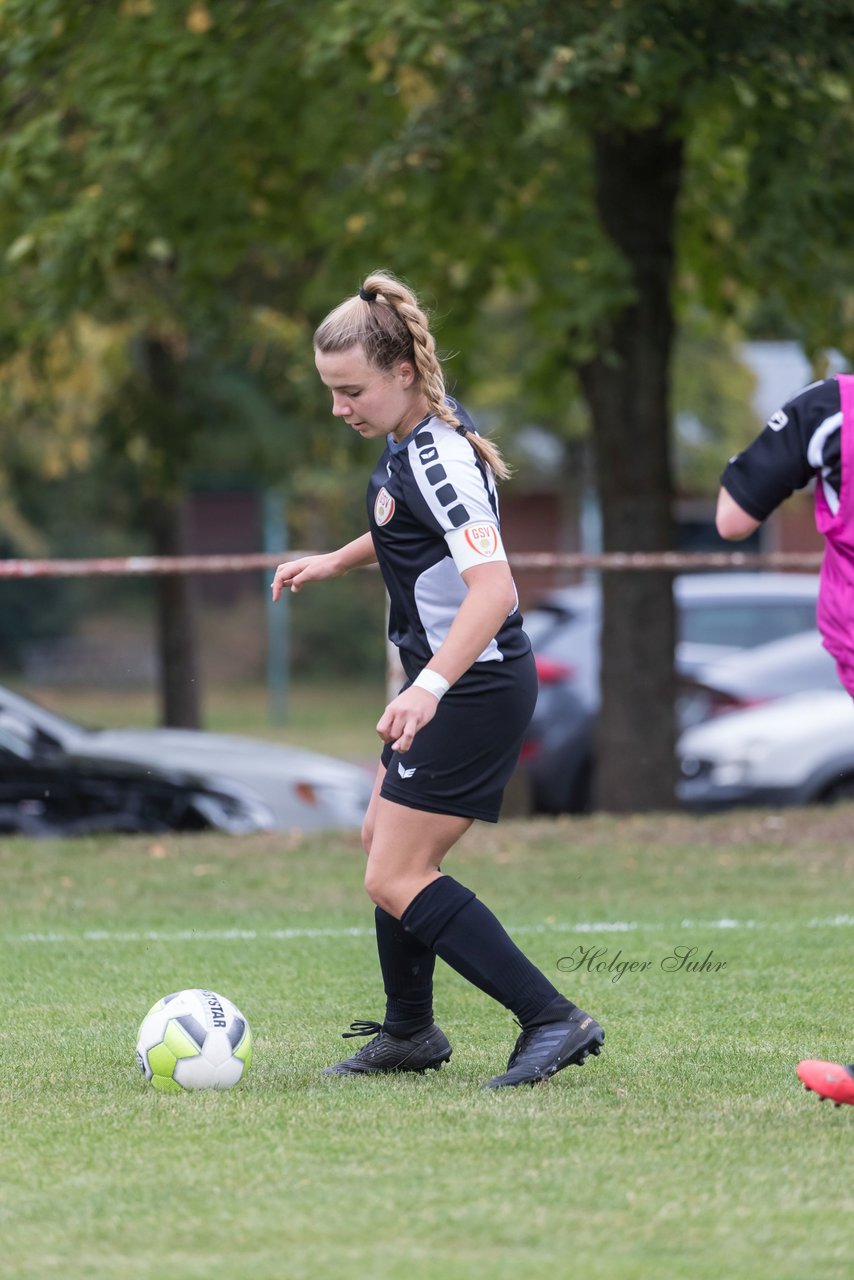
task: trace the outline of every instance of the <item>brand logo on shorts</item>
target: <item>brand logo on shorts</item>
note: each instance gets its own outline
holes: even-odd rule
[[[388,523],[394,515],[395,507],[395,500],[385,487],[381,487],[376,498],[374,508],[374,518],[377,525],[382,526]]]
[[[411,778],[416,771],[417,766],[409,769],[405,769],[400,761],[398,763],[398,771],[401,778],[406,779]]]
[[[475,552],[485,558],[491,558],[497,550],[498,540],[497,530],[494,525],[488,524],[470,526],[464,530],[465,539]]]
[[[788,417],[783,410],[779,410],[772,415],[767,424],[772,430],[779,431],[787,425],[788,421]]]

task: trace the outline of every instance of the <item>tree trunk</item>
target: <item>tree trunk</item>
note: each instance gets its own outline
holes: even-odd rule
[[[202,727],[201,694],[198,665],[194,582],[189,574],[169,574],[155,576],[157,632],[160,684],[160,718],[163,726],[198,729]],[[157,556],[186,555],[185,503],[181,498],[153,501],[149,507],[149,524]]]
[[[674,322],[671,297],[676,203],[682,174],[682,144],[663,123],[644,131],[600,134],[595,140],[597,204],[603,227],[630,266],[636,299],[617,318],[600,355],[581,368],[581,381],[593,420],[593,449],[601,507],[604,551],[664,551],[673,547],[669,377]],[[602,699],[597,741],[596,804],[615,813],[673,806],[675,778],[674,671],[675,626],[671,574],[662,571],[603,572]]]

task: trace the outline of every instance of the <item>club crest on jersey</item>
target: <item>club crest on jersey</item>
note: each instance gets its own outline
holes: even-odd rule
[[[496,527],[490,524],[469,526],[464,532],[465,538],[470,547],[478,554],[485,558],[490,558],[495,554],[498,544],[498,537]]]
[[[381,487],[376,497],[374,507],[374,516],[375,522],[378,526],[382,526],[386,524],[392,519],[395,509],[395,500],[385,487]]]

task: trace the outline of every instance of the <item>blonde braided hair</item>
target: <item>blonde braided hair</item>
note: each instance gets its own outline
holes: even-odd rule
[[[328,315],[315,332],[314,349],[327,354],[346,350],[361,344],[369,364],[385,373],[403,359],[414,365],[420,386],[432,414],[464,436],[498,480],[508,479],[510,471],[497,446],[482,436],[464,429],[447,401],[444,377],[427,317],[412,290],[388,272],[378,270],[368,275],[356,296],[346,299]]]

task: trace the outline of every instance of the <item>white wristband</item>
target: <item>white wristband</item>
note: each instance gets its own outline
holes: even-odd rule
[[[413,687],[420,687],[432,694],[439,702],[450,687],[450,683],[436,671],[425,668],[419,674],[413,682]]]

